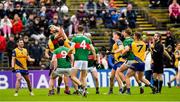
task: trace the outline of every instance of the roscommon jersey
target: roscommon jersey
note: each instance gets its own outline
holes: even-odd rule
[[[54,53],[57,59],[57,65],[58,63],[57,67],[60,68],[71,68],[71,64],[70,59],[68,59],[66,58],[68,54],[69,50],[69,48],[63,46],[58,48],[53,52],[53,55]]]
[[[58,44],[59,38],[55,38],[55,35],[51,35],[49,38],[48,45],[48,47],[50,50],[52,52],[59,47],[59,42]],[[70,44],[69,43],[71,42],[67,39],[65,39],[64,44],[65,47],[70,48]]]
[[[92,43],[90,39],[83,35],[78,35],[72,38],[72,43],[73,43],[75,47],[75,51],[74,58],[75,60],[79,60],[88,61],[88,57],[90,48],[91,45],[92,47]]]
[[[14,68],[17,70],[29,70],[27,68],[27,64],[28,54],[27,49],[23,48],[21,48],[23,49],[15,48],[12,53],[12,57],[15,57],[15,64]]]
[[[119,46],[124,44],[121,42],[123,41],[119,40],[113,44],[112,52],[117,51],[115,50],[119,49]],[[123,62],[126,61],[122,58],[118,58],[121,56],[121,52],[116,53],[114,54],[114,58],[116,62]]]
[[[142,41],[134,41],[131,45],[131,50],[134,55],[134,60],[136,60],[138,62],[144,62],[145,60],[146,44]]]

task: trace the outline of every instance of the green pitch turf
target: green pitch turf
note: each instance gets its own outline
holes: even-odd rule
[[[180,102],[180,88],[174,88],[176,87],[171,88],[163,87],[162,93],[160,94],[151,94],[151,90],[149,88],[145,88],[145,93],[141,95],[140,93],[139,95],[139,88],[135,87],[134,86],[131,90],[132,95],[123,94],[119,94],[118,92],[118,88],[114,88],[114,94],[110,95],[107,95],[108,89],[109,88],[100,88],[100,94],[98,95],[95,94],[95,90],[94,88],[88,89],[88,93],[89,91],[87,98],[81,96],[73,95],[66,95],[63,93],[64,89],[61,89],[61,93],[60,95],[48,96],[47,97],[48,89],[33,89],[35,96],[30,96],[28,90],[26,89],[22,89],[19,91],[19,95],[18,97],[14,97],[14,89],[0,90],[0,102],[15,102],[19,101],[24,102],[31,102],[35,101],[42,102],[54,102],[65,101],[70,102],[74,101],[75,102],[84,101],[93,102],[97,102],[101,101],[102,102],[106,101],[113,102],[120,102],[118,101],[124,102],[122,101],[130,102],[134,101],[138,102],[141,101],[152,102],[150,101],[157,102],[161,101],[166,102]],[[73,92],[73,90],[70,91]]]

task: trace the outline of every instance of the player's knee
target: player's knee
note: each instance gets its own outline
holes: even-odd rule
[[[114,76],[110,76],[110,80],[114,80]]]
[[[22,78],[21,77],[17,77],[16,81],[17,79],[17,81],[21,81]]]

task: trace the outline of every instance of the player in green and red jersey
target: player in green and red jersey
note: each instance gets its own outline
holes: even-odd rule
[[[53,53],[52,61],[50,62],[52,62],[52,66],[53,70],[50,76],[49,84],[50,88],[49,86],[49,92],[48,94],[49,96],[54,95],[54,83],[55,79],[59,76],[62,77],[62,75],[67,76],[65,77],[70,77],[71,79],[70,75],[71,71],[71,66],[73,61],[72,60],[72,54],[70,54],[68,55],[69,50],[69,48],[63,46],[64,44],[64,40],[62,39],[58,41],[59,43],[59,45],[60,47],[56,49]],[[82,85],[80,81],[73,80],[81,89],[82,87]],[[66,56],[70,56],[68,57]],[[71,61],[70,59],[71,57]]]
[[[85,95],[87,94],[85,89],[86,85],[87,67],[88,69],[88,59],[89,51],[91,50],[93,54],[94,58],[95,61],[96,59],[96,55],[95,50],[90,39],[82,34],[84,30],[82,25],[79,25],[78,30],[78,34],[74,37],[73,37],[71,42],[72,42],[71,50],[69,51],[73,51],[75,48],[74,61],[75,59],[74,66],[72,72],[72,79],[77,80],[79,81],[80,80],[76,77],[79,70],[80,70],[81,74],[80,72],[82,78],[83,92],[83,96],[87,96]]]
[[[63,39],[64,41],[65,39],[64,45],[65,47],[70,48],[69,41],[65,33],[64,32],[63,28],[52,25],[49,26],[50,32],[51,33],[53,34],[49,37],[48,45],[45,52],[45,56],[50,59],[51,59],[52,53],[53,51],[59,47],[59,40]],[[65,88],[65,89],[64,93],[69,94],[70,94],[70,90],[68,84],[68,77],[64,76]],[[62,77],[59,77],[58,82],[57,90],[57,94],[60,94],[60,86],[62,81]],[[52,70],[50,67],[50,74]],[[49,52],[50,52],[50,56],[49,56]]]

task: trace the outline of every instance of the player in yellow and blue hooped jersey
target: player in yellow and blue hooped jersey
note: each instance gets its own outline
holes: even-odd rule
[[[146,45],[141,39],[141,33],[137,32],[134,35],[134,40],[131,45],[131,47],[129,47],[129,51],[131,51],[134,55],[134,60],[131,67],[128,70],[126,76],[126,80],[127,94],[131,94],[130,91],[130,77],[131,77],[135,74],[137,74],[139,80],[144,83],[152,89],[153,93],[155,93],[155,89],[153,85],[151,85],[151,84],[147,79],[143,78],[144,74],[145,66],[145,62],[144,64],[146,53],[145,55],[146,49]]]
[[[125,61],[126,60],[120,57],[119,59],[119,56],[121,56],[121,52],[124,48],[122,41],[120,40],[121,34],[121,33],[117,31],[118,32],[113,32],[113,39],[115,42],[112,49],[112,53],[114,53],[114,57],[115,61],[114,65],[111,71],[110,82],[110,86],[109,93],[107,94],[112,94],[113,92],[114,80],[115,76],[117,81],[118,81],[119,88],[120,94],[122,91],[122,83],[120,78],[118,77],[120,76],[115,75],[116,73],[116,69],[122,65]]]
[[[35,61],[34,59],[30,58],[28,54],[27,49],[23,48],[24,47],[24,43],[23,39],[19,39],[17,42],[18,47],[13,50],[12,57],[12,61],[11,66],[12,64],[13,72],[17,73],[16,74],[16,87],[14,96],[18,96],[18,92],[20,87],[20,83],[23,76],[26,81],[28,85],[28,88],[30,92],[30,95],[34,96],[32,95],[34,95],[32,91],[31,82],[30,84],[29,74],[27,66],[27,60],[30,61]]]

